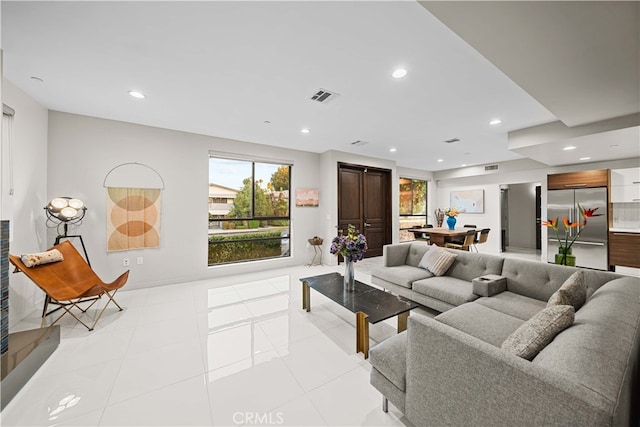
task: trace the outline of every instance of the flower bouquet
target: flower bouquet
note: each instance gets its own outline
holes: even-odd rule
[[[456,217],[460,212],[458,208],[456,207],[451,207],[446,210],[445,211],[444,213],[447,217],[447,225],[450,230],[454,230],[455,228],[456,220],[457,222]]]
[[[330,253],[342,255],[345,261],[345,271],[344,280],[345,290],[353,290],[355,278],[354,273],[354,263],[363,259],[364,255],[368,248],[365,235],[359,233],[355,226],[349,224],[346,236],[341,230],[339,235],[333,238],[330,249]]]
[[[543,222],[542,225],[551,228],[555,231],[559,246],[558,254],[556,256],[556,263],[562,265],[575,265],[575,256],[572,255],[571,248],[575,241],[577,240],[587,224],[587,218],[592,217],[600,216],[603,214],[596,214],[595,211],[599,208],[589,209],[583,208],[578,204],[579,211],[583,221],[569,222],[568,217],[563,217],[562,220],[565,231],[564,242],[559,234],[558,229],[559,222],[557,217]],[[569,231],[574,227],[579,227],[579,229],[575,236],[569,241]]]

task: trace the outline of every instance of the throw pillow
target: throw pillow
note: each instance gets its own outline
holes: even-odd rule
[[[53,249],[48,251],[39,253],[25,254],[21,256],[21,260],[25,265],[27,267],[33,267],[39,265],[62,261],[63,257],[62,253],[58,249]]]
[[[430,249],[425,253],[419,264],[419,267],[426,269],[436,276],[443,276],[453,263],[457,255],[435,245],[431,245]]]
[[[506,339],[501,346],[502,349],[512,354],[528,360],[531,360],[562,331],[573,324],[575,316],[575,310],[573,306],[569,305],[558,305],[546,308],[535,315],[523,324]]]
[[[585,303],[587,291],[585,282],[584,273],[582,270],[578,270],[569,277],[563,284],[550,298],[547,304],[547,308],[554,305],[572,305],[576,311]]]

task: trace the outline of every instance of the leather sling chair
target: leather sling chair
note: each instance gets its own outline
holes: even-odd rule
[[[10,262],[15,266],[14,273],[22,272],[38,286],[46,295],[45,308],[42,315],[41,327],[44,327],[48,304],[58,304],[64,311],[50,326],[58,322],[64,315],[69,314],[88,329],[92,331],[111,301],[121,312],[122,309],[114,299],[115,293],[128,281],[129,269],[111,283],[106,283],[101,280],[75,248],[69,241],[65,241],[48,249],[48,251],[56,249],[64,256],[61,261],[27,267],[18,256],[9,255]],[[108,299],[90,327],[71,311],[75,307],[83,313],[105,295]],[[78,304],[89,301],[93,301],[90,306],[83,310]]]

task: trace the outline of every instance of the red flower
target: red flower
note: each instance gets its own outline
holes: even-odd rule
[[[557,218],[553,218],[555,219],[552,219],[545,221],[542,222],[542,226],[545,226],[557,229],[558,223],[558,222]]]

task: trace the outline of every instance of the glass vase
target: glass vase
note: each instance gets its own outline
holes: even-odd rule
[[[560,247],[557,254],[555,254],[555,263],[559,265],[576,266],[576,257],[572,253],[571,248],[566,249]]]
[[[455,217],[450,217],[452,216],[446,218],[448,219],[446,220],[447,224],[449,230],[453,230],[455,229],[455,225],[457,221]]]
[[[344,291],[353,291],[355,287],[355,275],[354,266],[355,262],[345,259],[345,263],[344,286]]]

